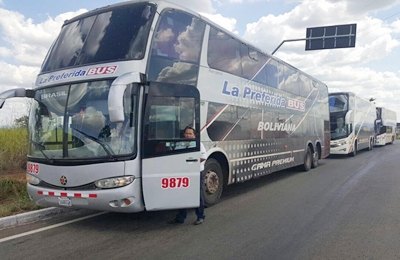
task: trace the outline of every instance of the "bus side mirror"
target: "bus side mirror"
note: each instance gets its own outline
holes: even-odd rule
[[[108,107],[110,122],[121,122],[125,120],[124,116],[123,97],[126,89],[129,84],[140,83],[144,82],[144,75],[135,72],[124,74],[114,80],[110,87],[108,98]]]
[[[350,110],[346,113],[345,118],[345,124],[350,124],[352,123],[353,111],[354,110]]]
[[[11,98],[18,97],[22,97],[33,98],[35,93],[34,90],[22,88],[14,88],[16,89],[11,89],[4,92],[0,93],[0,109],[2,108],[4,104],[6,99]]]

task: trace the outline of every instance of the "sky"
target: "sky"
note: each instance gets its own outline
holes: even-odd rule
[[[374,98],[377,106],[382,106],[397,112],[398,123],[400,119],[400,0],[224,0],[169,0],[198,12],[269,54],[284,40],[305,38],[306,28],[342,24],[357,24],[356,48],[309,51],[305,51],[305,41],[286,42],[274,55],[327,84],[329,91],[350,91],[366,99]],[[96,8],[123,1],[113,0],[0,0],[0,92],[17,87],[32,88],[47,51],[57,36],[64,21],[77,15]],[[27,113],[30,104],[23,99],[9,99],[0,111],[0,126],[9,125],[17,118]]]

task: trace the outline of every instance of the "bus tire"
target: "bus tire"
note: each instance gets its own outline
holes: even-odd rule
[[[203,174],[204,182],[204,190],[203,188],[205,206],[211,206],[217,203],[221,196],[223,190],[223,186],[224,182],[222,168],[216,159],[210,158],[205,162],[205,166]]]
[[[350,154],[351,157],[355,157],[357,154],[357,142],[355,141],[353,145],[353,150]]]
[[[312,152],[310,148],[311,147],[307,147],[306,154],[305,152],[304,159],[303,170],[305,171],[309,171],[311,169],[313,158]]]
[[[311,155],[313,155],[312,157],[312,161],[311,168],[315,168],[318,167],[319,164],[320,152],[318,148],[319,147],[316,147],[316,151]]]
[[[370,139],[368,150],[370,151],[373,150],[373,145],[374,147],[373,140],[374,139]]]

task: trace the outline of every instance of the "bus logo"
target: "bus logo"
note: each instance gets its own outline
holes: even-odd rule
[[[97,67],[89,68],[87,72],[87,75],[97,75],[108,74],[112,74],[116,71],[117,67],[118,66],[104,66],[102,67]]]
[[[300,100],[292,99],[288,99],[287,108],[294,110],[303,111],[305,111],[305,102]]]
[[[62,185],[66,185],[68,181],[66,177],[66,175],[65,177],[64,175],[60,177],[60,182]]]

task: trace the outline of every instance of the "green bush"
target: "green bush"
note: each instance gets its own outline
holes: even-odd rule
[[[28,147],[28,132],[26,128],[0,128],[0,173],[7,171],[20,170],[26,168],[26,162]]]
[[[40,208],[34,204],[29,198],[26,188],[26,182],[23,180],[14,179],[6,177],[0,177],[0,217],[3,217],[37,209]]]

